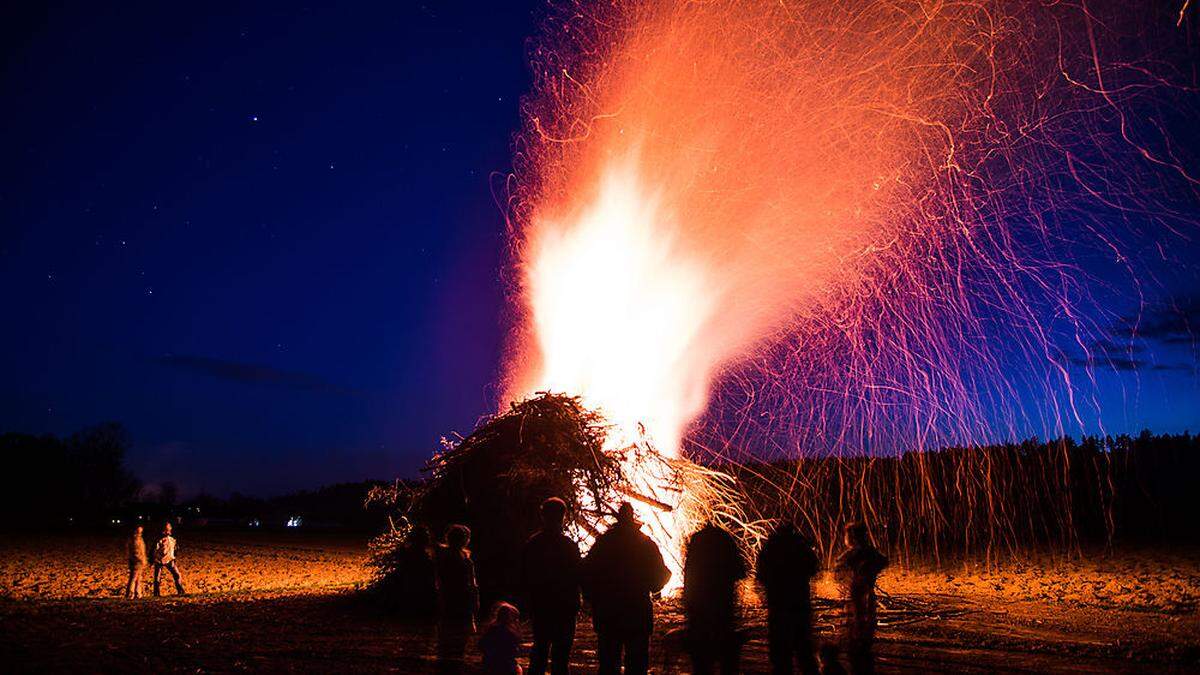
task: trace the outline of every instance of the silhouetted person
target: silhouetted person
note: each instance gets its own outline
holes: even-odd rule
[[[405,617],[423,623],[431,623],[437,615],[438,607],[437,576],[433,556],[430,549],[431,539],[428,529],[422,525],[416,525],[410,530],[401,553],[399,582],[401,606]]]
[[[809,540],[797,532],[793,524],[785,521],[769,535],[758,555],[756,567],[756,579],[765,590],[768,615],[769,656],[773,673],[793,673],[797,662],[802,673],[807,675],[819,673],[814,650],[811,590],[811,579],[819,571],[820,563]]]
[[[155,546],[153,579],[154,595],[160,596],[160,579],[162,571],[166,569],[172,576],[176,590],[179,595],[186,595],[176,560],[176,541],[172,534],[172,526],[169,522],[164,524],[162,535]]]
[[[688,543],[684,569],[683,603],[687,628],[687,644],[695,675],[705,675],[714,672],[714,666],[719,663],[721,675],[732,675],[739,672],[740,637],[737,631],[737,583],[746,577],[746,565],[735,540],[728,532],[710,523],[692,535]]]
[[[469,636],[475,633],[475,617],[478,611],[478,588],[476,583],[474,567],[467,545],[470,539],[470,530],[464,525],[452,525],[446,535],[446,544],[438,547],[435,559],[439,594],[438,652],[439,671],[453,673],[462,671],[465,651]]]
[[[134,527],[130,536],[126,541],[126,553],[129,575],[125,594],[125,598],[142,598],[142,575],[148,563],[147,550],[143,535],[143,526],[139,524]]]
[[[489,675],[522,675],[522,670],[517,661],[520,650],[520,636],[518,630],[519,613],[516,607],[508,603],[499,602],[494,607],[489,621],[479,641],[479,648],[482,654],[483,671]]]
[[[888,559],[873,546],[864,523],[854,522],[845,527],[845,543],[848,549],[840,555],[837,562],[838,575],[847,589],[846,608],[846,645],[852,673],[873,673],[873,646],[877,623],[876,581],[878,576],[888,565]]]
[[[625,675],[644,675],[648,670],[649,642],[653,626],[653,607],[652,594],[661,590],[671,576],[655,543],[641,531],[630,504],[624,501],[619,507],[616,523],[598,538],[583,563],[584,590],[592,604],[593,623],[598,639],[599,674],[606,675],[619,673],[623,655]]]
[[[541,506],[542,529],[530,538],[523,547],[521,559],[521,580],[533,629],[533,640],[529,670],[532,675],[543,675],[550,660],[554,675],[563,675],[569,672],[569,661],[576,628],[576,619],[580,605],[580,586],[581,560],[578,545],[563,533],[567,505],[559,498],[549,498]]]

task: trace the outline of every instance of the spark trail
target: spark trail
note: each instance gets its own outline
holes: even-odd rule
[[[741,463],[750,458],[876,455],[984,442],[1029,428],[1060,432],[1087,427],[1089,398],[1068,365],[1066,344],[1085,348],[1106,316],[1096,305],[1081,260],[1124,266],[1134,289],[1140,276],[1124,252],[1131,235],[1111,223],[1136,220],[1152,231],[1194,226],[1186,209],[1164,197],[1173,189],[1195,190],[1191,169],[1127,111],[1175,83],[1130,43],[1140,33],[1113,29],[1130,16],[1086,6],[977,0],[962,2],[764,2],[663,0],[569,4],[553,8],[531,53],[536,89],[525,101],[510,191],[515,322],[506,382],[508,400],[546,389],[580,395],[623,430],[619,444],[646,436],[667,456]],[[948,517],[922,474],[904,498],[911,517],[897,540],[937,539]],[[984,458],[964,461],[957,470],[964,502],[990,524],[1011,516],[988,496],[993,467]],[[655,536],[673,550],[692,523],[682,515]],[[872,517],[869,496],[845,503],[834,517]],[[775,484],[800,509],[805,474]]]

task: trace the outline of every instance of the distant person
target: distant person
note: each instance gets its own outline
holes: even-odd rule
[[[888,559],[872,545],[865,523],[854,522],[845,526],[845,543],[848,549],[840,555],[837,562],[839,576],[847,590],[846,607],[846,646],[852,673],[873,673],[874,663],[872,652],[877,624],[877,608],[876,583],[878,576],[888,565]]]
[[[491,618],[479,641],[479,648],[482,654],[483,671],[489,675],[522,675],[522,670],[517,661],[520,652],[519,613],[516,607],[508,603],[498,602],[493,609]]]
[[[770,533],[758,555],[755,576],[766,593],[769,653],[772,670],[775,674],[793,673],[798,662],[801,673],[813,675],[819,672],[814,651],[811,581],[821,566],[809,540],[799,533],[791,522],[783,521]]]
[[[564,675],[569,672],[569,663],[580,603],[581,558],[578,545],[563,533],[567,506],[561,498],[549,498],[541,506],[541,529],[525,543],[521,557],[521,582],[533,631],[533,644],[530,656],[529,672],[533,675],[543,675],[550,661],[553,675]]]
[[[428,528],[422,525],[411,527],[401,552],[399,581],[400,603],[406,618],[422,623],[432,623],[437,616],[438,608],[437,575],[433,555],[430,549],[431,539]]]
[[[746,564],[734,538],[726,531],[709,522],[691,537],[687,545],[684,572],[683,602],[687,631],[686,641],[695,675],[709,675],[719,663],[721,675],[733,675],[739,672],[741,637],[738,632],[737,585],[747,574]]]
[[[452,525],[447,532],[445,544],[438,547],[435,561],[439,593],[438,650],[439,671],[450,673],[462,672],[464,664],[464,656],[469,636],[476,632],[475,618],[478,611],[478,588],[476,582],[474,566],[467,546],[470,539],[470,531],[465,525]]]
[[[593,623],[598,639],[599,674],[606,675],[620,673],[623,659],[625,675],[644,675],[648,672],[649,643],[653,627],[653,594],[661,590],[671,577],[657,546],[650,538],[641,532],[631,504],[624,502],[619,507],[616,523],[598,538],[583,563],[584,590],[592,605]]]
[[[143,535],[144,529],[141,524],[136,524],[133,529],[131,534],[126,541],[126,553],[129,575],[124,598],[141,598],[143,594],[143,584],[142,579],[143,573],[148,564],[147,549]]]
[[[186,595],[176,560],[176,541],[172,534],[172,525],[168,522],[163,525],[162,535],[155,546],[154,559],[153,583],[155,596],[160,596],[160,579],[162,571],[166,569],[172,576],[176,590],[179,595]]]

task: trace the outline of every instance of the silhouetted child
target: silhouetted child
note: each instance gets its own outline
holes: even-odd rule
[[[476,583],[474,567],[467,545],[470,539],[470,530],[464,525],[452,525],[446,534],[446,544],[438,547],[435,561],[437,574],[439,598],[438,649],[439,671],[453,673],[461,671],[468,638],[475,633],[475,617],[478,611],[478,588]]]
[[[873,546],[864,523],[854,522],[845,527],[845,542],[847,549],[837,560],[837,569],[840,579],[847,590],[846,607],[846,646],[852,672],[856,674],[873,672],[873,646],[877,623],[876,581],[878,576],[888,565],[888,559]]]
[[[518,631],[519,612],[512,604],[501,602],[494,605],[491,618],[479,641],[479,648],[481,652],[484,672],[490,675],[522,675],[522,670],[517,661],[520,650],[520,637]]]

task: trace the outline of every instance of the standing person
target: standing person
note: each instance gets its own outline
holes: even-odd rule
[[[452,525],[446,533],[446,543],[438,548],[435,560],[440,604],[437,643],[439,671],[446,673],[462,672],[464,664],[464,656],[469,636],[475,633],[475,618],[479,608],[478,590],[471,553],[467,548],[470,538],[470,531],[465,525]]]
[[[126,541],[126,553],[129,575],[125,594],[125,598],[141,598],[143,590],[142,577],[144,570],[148,564],[147,551],[143,535],[144,527],[140,524],[136,524],[130,536]]]
[[[172,534],[172,525],[168,522],[163,526],[162,535],[156,545],[154,555],[154,562],[153,583],[155,596],[160,596],[160,579],[162,570],[166,569],[172,576],[176,590],[178,595],[186,595],[176,560],[176,541]]]
[[[888,565],[888,559],[872,545],[865,523],[853,522],[845,526],[845,543],[848,549],[840,555],[837,562],[839,576],[847,590],[846,607],[846,643],[852,673],[874,673],[874,664],[872,651],[877,624],[877,609],[876,584],[878,576]]]
[[[400,602],[405,618],[424,624],[432,623],[437,615],[437,606],[438,600],[436,571],[433,556],[430,550],[431,539],[428,528],[423,525],[415,525],[410,529],[401,553],[400,575]]]
[[[756,580],[765,588],[768,617],[769,653],[773,674],[791,674],[798,660],[801,672],[807,675],[814,675],[819,672],[814,651],[811,590],[811,580],[819,570],[820,564],[809,540],[797,532],[794,525],[787,520],[778,525],[768,537],[758,555],[756,567]]]
[[[506,602],[498,602],[493,609],[491,618],[479,642],[479,648],[482,654],[483,671],[489,675],[522,675],[522,670],[517,661],[520,650],[520,636],[518,630],[519,613],[516,607]]]
[[[684,569],[683,603],[687,629],[687,641],[695,675],[707,675],[714,672],[714,666],[719,662],[721,675],[735,675],[739,670],[741,644],[738,632],[737,585],[747,574],[746,565],[735,540],[729,533],[710,522],[693,534],[688,543]]]
[[[552,675],[566,675],[569,671],[569,663],[580,603],[581,558],[577,544],[563,533],[567,508],[563,500],[555,497],[546,500],[541,506],[541,530],[530,538],[523,547],[521,559],[521,580],[533,629],[533,644],[530,657],[529,672],[533,675],[544,675],[548,661],[552,662]]]
[[[648,671],[649,643],[653,627],[653,594],[661,590],[670,578],[670,573],[656,544],[642,532],[631,504],[623,501],[618,510],[616,523],[598,538],[583,563],[584,590],[593,607],[593,622],[598,640],[599,674],[604,675],[620,674],[622,657],[626,675],[645,675]]]

